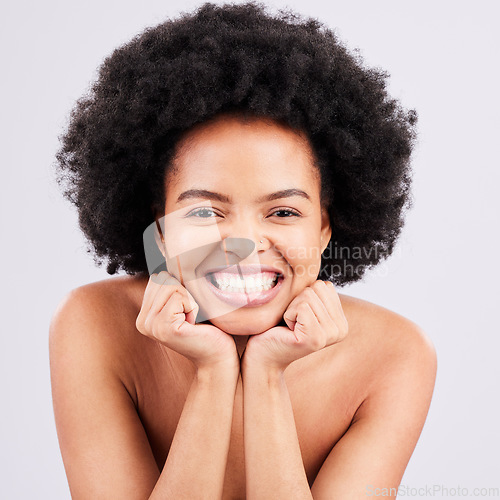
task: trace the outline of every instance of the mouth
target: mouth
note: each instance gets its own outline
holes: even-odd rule
[[[277,284],[281,274],[272,272],[266,272],[242,275],[232,273],[219,272],[215,273],[208,273],[205,278],[210,281],[212,285],[221,290],[231,293],[247,293],[247,294],[269,290]]]
[[[211,291],[220,299],[225,302],[235,306],[242,307],[249,305],[260,305],[268,302],[274,298],[281,287],[284,277],[279,271],[269,268],[264,269],[262,266],[232,266],[221,270],[211,270],[205,274],[205,278]]]

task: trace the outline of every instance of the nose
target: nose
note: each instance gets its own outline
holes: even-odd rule
[[[229,256],[231,254],[235,255],[238,261],[243,260],[253,253],[253,252],[256,247],[256,243],[252,240],[247,238],[233,237],[227,237],[222,240],[223,249],[225,254]]]
[[[219,226],[221,239],[222,239],[226,252],[232,252],[242,260],[252,254],[256,250],[261,250],[264,239],[264,229],[261,225],[261,221],[256,220],[256,214],[249,210],[247,212],[235,214],[231,219],[224,222],[224,224]]]

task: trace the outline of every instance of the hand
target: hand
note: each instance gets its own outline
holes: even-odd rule
[[[342,308],[340,300],[333,283],[318,280],[306,288],[292,300],[285,312],[283,318],[288,327],[276,326],[260,334],[251,336],[248,341],[242,362],[247,365],[255,363],[283,371],[289,364],[295,360],[341,341],[348,335],[348,324]]]
[[[194,299],[187,289],[183,287],[177,279],[166,271],[162,271],[158,274],[152,274],[145,291],[142,306],[136,321],[136,327],[140,333],[157,341],[179,353],[192,361],[198,369],[206,367],[225,366],[233,367],[239,371],[239,359],[233,338],[213,325],[195,323],[199,307]]]

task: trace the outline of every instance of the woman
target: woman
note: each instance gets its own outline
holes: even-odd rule
[[[269,15],[259,4],[204,5],[194,12],[145,31],[106,59],[91,92],[77,103],[58,155],[59,179],[65,186],[65,195],[78,207],[81,226],[98,259],[107,258],[110,275],[122,268],[129,274],[76,288],[66,296],[55,313],[50,328],[50,353],[54,408],[60,445],[73,498],[363,498],[369,495],[394,496],[425,421],[435,381],[436,358],[433,346],[418,324],[377,305],[338,293],[335,287],[359,280],[368,269],[390,254],[403,224],[403,209],[410,206],[410,159],[416,117],[386,95],[384,73],[363,67],[321,23],[289,14]]]

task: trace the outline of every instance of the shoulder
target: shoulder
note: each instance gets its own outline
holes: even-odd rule
[[[411,349],[415,349],[435,355],[435,348],[428,334],[415,322],[394,311],[366,300],[342,294],[338,294],[349,325],[349,331],[358,337],[363,337],[364,341],[370,343],[372,348],[378,345],[384,349],[389,349],[392,355],[403,354]]]
[[[70,351],[74,357],[82,358],[91,356],[94,360],[100,359],[116,372],[121,370],[121,362],[129,349],[131,342],[144,337],[135,333],[135,320],[140,310],[142,299],[140,292],[142,284],[137,278],[130,276],[120,276],[80,286],[70,291],[61,299],[52,316],[49,328],[49,351],[51,362],[57,358],[66,357]]]
[[[140,283],[147,284],[147,280],[134,276],[123,275],[85,284],[75,288],[66,293],[60,302],[55,312],[58,313],[69,304],[73,305],[78,303],[99,300],[103,300],[112,301],[114,297],[116,303],[124,300],[129,300],[133,297],[133,293]]]
[[[157,479],[158,470],[138,412],[140,398],[135,384],[136,374],[133,369],[137,354],[149,339],[133,332],[129,319],[133,310],[127,279],[114,278],[77,287],[63,297],[52,317],[49,336],[50,374],[54,414],[60,448],[73,498],[126,498],[132,490],[150,492]]]
[[[428,336],[418,324],[393,311],[365,300],[339,294],[343,310],[349,325],[349,332],[346,338],[340,342],[338,351],[344,354],[336,359],[346,368],[342,372],[342,380],[348,379],[349,398],[353,392],[356,398],[349,427],[332,449],[319,472],[312,489],[315,497],[352,497],[353,488],[359,488],[359,497],[366,493],[369,484],[375,490],[397,488],[424,426],[433,393],[436,371],[436,352]]]
[[[142,297],[140,293],[142,281],[134,276],[120,276],[83,285],[69,291],[60,301],[52,316],[51,323],[51,328],[61,322],[76,321],[95,326],[96,321],[102,324],[117,321],[130,311],[140,308]],[[145,282],[142,291],[144,293]]]
[[[343,310],[349,325],[349,333],[346,339],[355,350],[369,377],[371,389],[384,385],[391,378],[393,384],[400,383],[415,384],[419,379],[421,387],[426,382],[426,390],[432,394],[437,368],[437,355],[433,342],[423,328],[413,321],[399,314],[384,307],[365,300],[343,294],[339,294]]]

